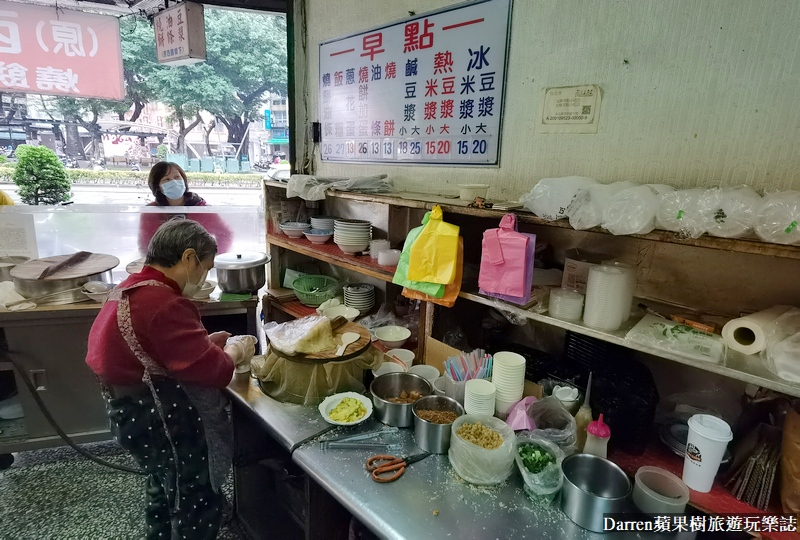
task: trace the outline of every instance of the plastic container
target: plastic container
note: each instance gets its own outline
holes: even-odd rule
[[[396,249],[386,249],[378,253],[378,258],[377,258],[379,266],[396,267],[398,264],[400,259],[401,251]]]
[[[587,438],[583,453],[590,454],[605,458],[607,457],[607,447],[611,434],[610,428],[603,421],[603,414],[601,413],[598,420],[591,422],[586,429],[587,433]]]
[[[477,197],[486,198],[488,193],[489,185],[483,184],[459,184],[459,198],[464,201],[472,202]]]
[[[635,483],[632,494],[633,502],[642,513],[653,515],[659,515],[671,513],[680,514],[684,512],[690,496],[690,490],[683,481],[675,475],[658,467],[645,466],[638,469],[635,475]]]
[[[615,331],[620,327],[622,322],[629,312],[630,301],[629,286],[630,280],[628,271],[614,266],[601,265],[590,268],[587,283],[586,299],[583,317],[584,323],[591,328],[604,331]],[[624,309],[627,304],[628,310]]]
[[[733,437],[730,426],[723,420],[712,415],[698,414],[691,417],[688,422],[689,430],[682,478],[688,487],[697,491],[705,493],[710,491],[717,473],[727,446]]]
[[[337,281],[335,278],[323,275],[306,275],[297,278],[293,281],[292,286],[298,299],[302,304],[312,307],[317,307],[326,301],[334,297]]]
[[[369,249],[370,251],[370,259],[377,260],[380,252],[385,251],[390,249],[390,244],[389,240],[381,239],[374,239],[370,241]]]
[[[550,295],[550,299],[548,311],[551,316],[560,319],[570,321],[575,321],[580,320],[583,312],[584,298],[584,294],[576,290],[570,289],[561,288],[551,290]]]

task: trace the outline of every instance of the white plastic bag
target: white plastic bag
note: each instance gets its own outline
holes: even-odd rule
[[[539,217],[552,221],[565,218],[568,207],[579,190],[595,184],[597,182],[590,178],[575,176],[570,177],[541,179],[531,191],[523,196],[520,200],[524,207]]]
[[[662,319],[648,313],[637,325],[627,333],[625,339],[647,346],[675,353],[698,360],[715,363],[721,363],[725,358],[727,351],[727,346],[721,335],[701,331],[671,320]]]
[[[756,234],[764,241],[782,244],[800,244],[800,191],[786,191],[768,194],[764,197],[762,206],[757,212],[754,227]]]
[[[660,196],[674,190],[671,186],[656,184],[647,184],[625,189],[612,196],[609,200],[604,211],[602,226],[614,235],[640,234],[647,234],[655,228],[655,216],[658,206]]]
[[[603,212],[610,198],[620,191],[635,186],[630,182],[615,182],[611,184],[595,184],[579,190],[567,209],[570,225],[577,230],[586,230],[601,225],[603,220]]]
[[[795,383],[800,383],[800,308],[791,308],[769,324],[766,330],[766,347],[761,354],[769,369],[782,379]]]
[[[303,338],[318,324],[329,321],[326,316],[318,315],[313,315],[280,324],[273,322],[265,323],[264,329],[271,346],[288,355],[294,355],[299,341]]]
[[[516,437],[514,431],[504,422],[495,417],[464,415],[454,421],[451,428],[451,444],[448,453],[449,460],[455,471],[461,478],[470,483],[478,485],[493,485],[501,483],[510,476],[513,470],[516,451]],[[465,423],[473,424],[478,422],[499,433],[503,440],[503,444],[497,449],[485,449],[458,436],[457,431],[460,426]]]
[[[532,431],[522,431],[517,434],[517,451],[515,455],[515,461],[524,481],[526,492],[535,502],[546,504],[552,502],[563,484],[563,476],[561,466],[565,455],[559,446],[541,435],[537,430]],[[519,451],[525,444],[530,444],[546,451],[555,458],[555,463],[549,463],[540,473],[533,473],[528,470],[521,457]]]
[[[394,190],[393,182],[387,178],[386,174],[376,176],[358,177],[319,177],[299,174],[291,176],[287,183],[287,198],[299,197],[309,201],[325,200],[325,190],[331,189],[341,191],[356,191],[364,193],[386,193]]]
[[[689,189],[668,192],[661,195],[656,216],[656,224],[657,228],[675,232],[683,238],[697,238],[703,235],[713,222],[709,220],[708,215],[700,211],[699,203],[705,193],[704,189]]]
[[[575,453],[577,438],[577,430],[575,418],[571,415],[556,397],[549,396],[532,403],[528,408],[528,414],[533,420],[537,427],[534,431],[539,436],[556,444],[563,452],[566,457]]]
[[[710,224],[707,232],[713,236],[729,238],[743,236],[752,228],[756,212],[762,204],[762,197],[751,188],[747,186],[716,188],[707,190],[700,200],[698,206],[700,213],[705,216]]]

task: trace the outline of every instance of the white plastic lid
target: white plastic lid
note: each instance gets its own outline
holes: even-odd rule
[[[222,254],[215,257],[215,267],[219,269],[227,270],[246,269],[256,267],[265,264],[271,259],[267,254],[260,252],[244,251],[242,252],[234,252]]]
[[[730,426],[723,420],[712,415],[698,414],[693,416],[687,421],[690,428],[699,434],[709,439],[720,442],[729,442],[733,437]]]

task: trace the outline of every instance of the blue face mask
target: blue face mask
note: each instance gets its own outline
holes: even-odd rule
[[[175,200],[182,197],[186,190],[185,182],[181,179],[176,179],[165,183],[160,186],[163,193],[167,198]]]

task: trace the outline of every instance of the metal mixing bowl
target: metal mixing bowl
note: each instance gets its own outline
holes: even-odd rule
[[[412,403],[404,404],[394,403],[387,400],[391,398],[396,398],[404,391],[408,392],[417,391],[424,396],[432,394],[432,385],[425,379],[416,374],[402,373],[388,373],[375,378],[369,387],[372,394],[376,418],[384,424],[400,427],[410,427],[413,422]]]
[[[627,500],[631,490],[631,482],[627,475],[614,463],[606,459],[590,454],[573,454],[562,461],[564,480],[562,490],[561,509],[573,522],[586,529],[596,532],[604,532],[604,514],[623,514],[627,507]]]

